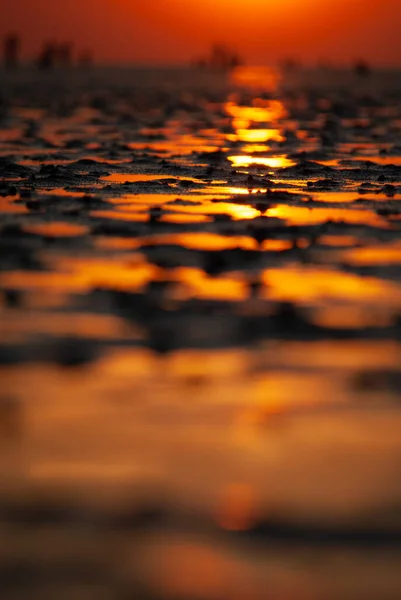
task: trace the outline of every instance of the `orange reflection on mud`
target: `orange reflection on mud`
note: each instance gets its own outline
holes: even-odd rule
[[[71,191],[63,188],[53,188],[49,189],[45,189],[40,191],[45,195],[59,196],[75,198],[82,198],[84,195],[84,193]]]
[[[95,163],[104,164],[112,164],[131,163],[133,159],[129,158],[122,158],[124,157],[114,159],[110,158],[108,158],[96,155],[87,155],[81,158],[85,158],[83,159],[94,161]],[[86,171],[85,165],[81,165],[81,166],[80,170],[84,172],[85,171]]]
[[[239,301],[246,300],[248,293],[246,287],[243,282],[233,277],[222,277],[216,278],[208,277],[202,269],[181,267],[172,271],[178,281],[187,285],[189,294],[182,294],[190,296],[194,295],[199,298],[208,299]]]
[[[49,257],[45,262],[55,270],[42,272],[15,271],[2,273],[0,277],[0,285],[21,289],[31,288],[36,290],[40,288],[59,291],[67,290],[85,292],[94,287],[110,287],[119,289],[136,290],[147,284],[150,280],[158,276],[159,270],[156,266],[149,264],[138,254],[129,261],[81,258],[63,258]]]
[[[213,233],[201,232],[195,232],[191,233],[171,234],[152,236],[148,238],[142,238],[142,242],[150,241],[155,244],[170,244],[179,245],[190,249],[194,249],[202,251],[215,251],[236,248],[241,248],[251,250],[255,249],[257,243],[252,238],[244,236],[225,236]]]
[[[323,340],[306,344],[302,341],[289,342],[276,347],[275,356],[279,364],[291,365],[295,369],[302,367],[324,369],[330,368],[341,369],[365,369],[395,368],[399,367],[400,346],[398,342],[394,340]]]
[[[70,164],[75,161],[73,159],[65,160],[59,160],[53,159],[43,160],[43,158],[40,154],[40,158],[27,159],[19,161],[19,164],[26,166],[31,166],[36,167],[44,165],[66,165]],[[40,149],[35,151],[33,150],[26,151],[26,153],[34,157],[36,153],[41,153]],[[49,155],[53,155],[55,151],[49,151]]]
[[[201,350],[193,349],[186,349],[178,350],[169,356],[169,367],[173,375],[181,378],[191,376],[195,376],[204,375],[211,379],[218,378],[216,379],[224,378],[229,381],[238,376],[243,375],[245,360],[245,352],[236,349],[224,348],[226,349],[213,350],[213,352],[205,352]],[[233,398],[225,398],[230,404]]]
[[[120,288],[138,288],[145,284],[152,278],[158,276],[159,270],[157,267],[146,262],[141,255],[136,254],[129,260],[124,261],[118,260],[84,259],[62,258],[56,261],[55,267],[62,271],[69,271],[75,275],[78,281],[85,285],[99,285],[110,286]]]
[[[260,216],[260,211],[256,209],[246,205],[225,203],[215,205],[223,211],[231,215],[235,220],[250,219]]]
[[[201,200],[206,201],[213,199],[216,196],[211,194],[207,196],[192,194],[180,194],[178,197],[178,189],[177,191],[177,195],[156,193],[152,194],[141,193],[135,194],[126,194],[120,197],[111,198],[110,203],[119,207],[118,210],[133,211],[145,209],[155,206],[165,205],[169,210],[185,208],[179,204],[174,204],[175,199],[184,200],[189,203],[192,202],[194,207],[197,203],[199,205]],[[220,189],[219,187],[209,189],[211,190]]]
[[[250,206],[234,203],[226,202],[223,200],[224,196],[222,196],[222,202],[206,202],[201,205],[195,204],[192,206],[184,206],[176,208],[178,214],[170,215],[174,221],[178,222],[176,217],[183,217],[192,215],[193,217],[208,214],[212,215],[219,214],[229,214],[234,220],[248,219],[252,219],[260,215],[260,211]],[[166,220],[167,215],[161,219]],[[168,209],[174,209],[173,206]],[[189,213],[186,215],[180,213],[182,213]]]
[[[221,197],[224,198],[228,196],[239,195],[247,195],[250,193],[248,188],[244,187],[222,186],[211,186],[204,189],[209,194],[213,194],[212,199],[217,197],[217,198]],[[254,188],[258,191],[267,191],[267,188]],[[208,198],[203,197],[204,200]]]
[[[136,206],[143,207],[147,207],[151,205],[162,204],[166,201],[166,195],[162,194],[145,194],[139,193],[137,194],[124,194],[124,195],[109,199],[110,203],[120,205],[124,204],[132,207]],[[199,200],[198,195],[195,199]],[[169,199],[172,196],[168,196]]]
[[[390,165],[401,166],[401,156],[386,156],[388,157],[380,156],[376,156],[374,157],[369,157],[368,161],[369,160],[381,165]]]
[[[17,204],[11,200],[11,197],[0,197],[0,214],[8,213],[9,214],[25,214],[29,212],[29,211],[24,204],[20,203]]]
[[[178,223],[198,223],[211,221],[211,217],[204,214],[206,211],[203,207],[203,210],[193,211],[184,209],[162,214],[159,221],[163,222]],[[94,211],[90,213],[90,215],[109,219],[144,223],[149,221],[149,215],[148,211],[140,212],[136,210],[131,211],[118,209],[114,211]]]
[[[45,118],[46,114],[45,109],[35,108],[20,107],[16,107],[12,109],[12,113],[22,119],[27,119],[41,121]]]
[[[401,244],[400,243],[389,246],[379,246],[363,248],[354,248],[349,250],[343,254],[345,261],[356,265],[378,265],[401,264]]]
[[[356,189],[354,192],[350,191],[322,192],[313,192],[312,194],[315,201],[331,203],[350,203],[362,198],[363,200],[368,199],[381,200],[388,201],[389,199],[386,195],[381,193],[371,192],[362,196],[361,197],[358,193]]]
[[[313,198],[315,201],[331,203],[350,203],[356,200],[358,196],[357,192],[348,192],[340,191],[338,192],[321,192],[313,193]]]
[[[271,240],[266,240],[259,246],[259,250],[260,249],[268,251],[278,252],[288,250],[292,247],[293,243],[289,240],[278,240],[273,239]]]
[[[272,269],[264,272],[263,280],[266,285],[265,296],[275,300],[282,300],[307,302],[318,299],[342,299],[346,301],[361,301],[365,304],[383,303],[397,307],[401,302],[401,287],[395,284],[379,280],[372,277],[362,277],[352,274],[342,272],[333,268],[301,267],[292,266],[279,269]]]
[[[49,223],[45,223],[25,226],[24,228],[26,231],[40,235],[52,237],[70,237],[84,235],[88,232],[88,228],[85,226],[71,223],[63,222],[53,222]]]
[[[176,180],[176,184],[180,181],[203,182],[199,179],[194,177],[176,176],[172,175],[142,174],[115,173],[101,178],[100,181],[103,181],[123,184],[127,182],[133,183],[134,182],[141,182],[171,180]]]
[[[132,336],[134,329],[128,326],[126,322],[114,316],[90,314],[67,314],[59,313],[55,314],[39,312],[20,314],[13,311],[8,311],[3,317],[1,323],[2,333],[7,341],[22,339],[27,335],[38,333],[42,334],[57,335],[77,335],[82,337],[111,339],[116,337],[123,338],[128,338]]]
[[[130,148],[136,150],[147,150],[151,147],[153,152],[162,154],[167,157],[176,156],[186,156],[195,153],[206,153],[215,152],[218,147],[223,148],[224,137],[209,142],[203,138],[188,134],[174,135],[170,140],[157,140],[157,142],[137,142],[128,144]]]
[[[360,161],[366,161],[374,163],[378,165],[384,165],[389,166],[387,165],[401,166],[401,156],[392,156],[388,155],[382,156],[376,156],[363,155],[356,157],[351,157],[347,160]]]
[[[194,214],[177,212],[177,213],[166,214],[161,217],[160,221],[164,222],[173,223],[195,223],[206,222],[211,221],[211,218],[205,215],[201,214]]]
[[[336,247],[345,247],[357,245],[358,241],[356,237],[347,235],[342,236],[340,235],[324,235],[319,238],[319,244],[331,246]]]
[[[107,250],[126,250],[135,249],[139,247],[140,243],[140,239],[135,239],[116,237],[104,237],[100,236],[95,240],[95,244],[97,248]]]
[[[392,320],[392,316],[387,309],[380,313],[376,310],[369,309],[365,310],[360,306],[333,306],[328,308],[318,309],[314,312],[312,321],[322,327],[337,328],[343,328],[356,329],[376,326],[387,326],[391,324]]]
[[[294,161],[283,156],[267,157],[254,156],[246,155],[234,155],[227,158],[232,164],[233,168],[244,168],[255,165],[256,166],[258,165],[275,169],[289,167],[295,165],[295,161]]]
[[[224,186],[207,188],[208,195],[181,195],[179,199],[186,200],[186,204],[174,204],[174,196],[158,194],[144,194],[130,195],[110,200],[116,206],[116,210],[98,211],[92,211],[90,215],[108,218],[143,222],[149,219],[148,209],[153,206],[159,206],[164,204],[168,212],[161,217],[161,221],[174,222],[205,222],[210,220],[209,215],[224,213],[229,214],[236,219],[249,219],[260,215],[260,211],[249,206],[226,201],[233,196],[242,195],[250,197],[249,190],[245,188]],[[261,192],[267,190],[260,187]],[[221,202],[215,201],[221,198]]]
[[[358,223],[380,225],[387,225],[387,221],[372,211],[366,210],[334,209],[336,208],[306,208],[300,206],[278,205],[268,211],[269,216],[284,219],[290,223],[299,224],[314,224],[323,223],[329,220],[340,221],[348,223]]]
[[[146,212],[139,212],[135,206],[136,210],[131,212],[125,211],[122,209],[111,210],[101,211],[91,211],[90,214],[92,216],[107,219],[119,220],[135,222],[145,222],[149,220],[149,214]]]
[[[135,182],[150,181],[157,180],[168,179],[169,177],[161,175],[141,174],[130,174],[118,173],[114,173],[107,176],[100,178],[100,181],[110,182],[115,183],[119,183],[123,184],[127,182]]]
[[[24,132],[22,127],[18,128],[14,127],[9,129],[3,128],[0,129],[0,137],[2,144],[2,148],[1,155],[7,155],[7,148],[10,147],[6,142],[18,141],[23,136]]]

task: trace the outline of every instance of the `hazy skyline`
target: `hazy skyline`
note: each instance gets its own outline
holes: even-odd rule
[[[401,65],[401,45],[398,40],[401,23],[401,2],[397,0],[286,0],[203,0],[199,2],[192,0],[83,0],[0,0],[3,6],[0,27],[1,38],[11,31],[20,35],[23,41],[22,54],[25,59],[36,56],[44,42],[50,40],[71,41],[77,50],[92,49],[98,62],[183,63],[205,52],[214,41],[223,41],[235,47],[250,64],[273,63],[282,58],[290,56],[307,63],[325,60],[335,63],[344,63],[363,58],[375,64],[394,66]]]

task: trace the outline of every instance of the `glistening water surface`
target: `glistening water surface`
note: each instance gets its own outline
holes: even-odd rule
[[[292,74],[247,68],[232,75],[184,70],[109,70],[1,73],[0,136],[0,456],[1,584],[9,598],[137,598],[187,600],[397,600],[400,594],[401,516],[400,442],[401,346],[401,74],[378,72],[365,80],[345,71],[296,72]]]

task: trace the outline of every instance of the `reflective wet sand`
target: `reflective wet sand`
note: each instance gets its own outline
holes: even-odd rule
[[[0,523],[0,577],[8,598],[137,598],[187,600],[344,600],[398,600],[400,591],[401,504],[399,399],[401,394],[400,91],[396,78],[380,73],[361,83],[346,73],[335,76],[285,75],[270,70],[241,68],[231,78],[187,72],[173,85],[155,73],[121,72],[110,79],[106,72],[69,74],[65,81],[26,72],[3,75],[5,103],[0,112]]]

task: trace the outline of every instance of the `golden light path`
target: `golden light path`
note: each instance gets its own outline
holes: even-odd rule
[[[264,123],[268,123],[279,120],[286,116],[286,111],[282,102],[276,100],[272,101],[255,100],[251,106],[242,106],[232,102],[227,103],[224,110],[234,119],[233,123],[234,127],[248,127],[253,122]]]
[[[234,168],[246,168],[252,166],[261,166],[275,169],[291,166],[295,163],[283,155],[267,156],[254,155],[255,152],[272,152],[269,144],[283,142],[285,138],[282,133],[283,122],[287,117],[287,112],[283,103],[278,100],[264,100],[256,96],[249,105],[240,105],[233,101],[225,103],[225,111],[232,119],[232,123],[235,133],[226,135],[229,142],[243,142],[241,154],[229,156],[228,159]],[[264,69],[256,70],[251,81],[257,86],[259,75],[263,81]],[[240,70],[243,75],[249,70],[244,68]]]
[[[260,165],[272,168],[280,168],[293,166],[295,162],[282,156],[266,157],[240,155],[238,156],[229,156],[228,159],[232,163],[234,168],[247,167],[254,165]]]
[[[252,144],[256,144],[271,141],[283,141],[283,137],[278,129],[252,129],[238,128],[236,134],[229,134],[226,138],[230,141],[237,141],[244,142]]]

